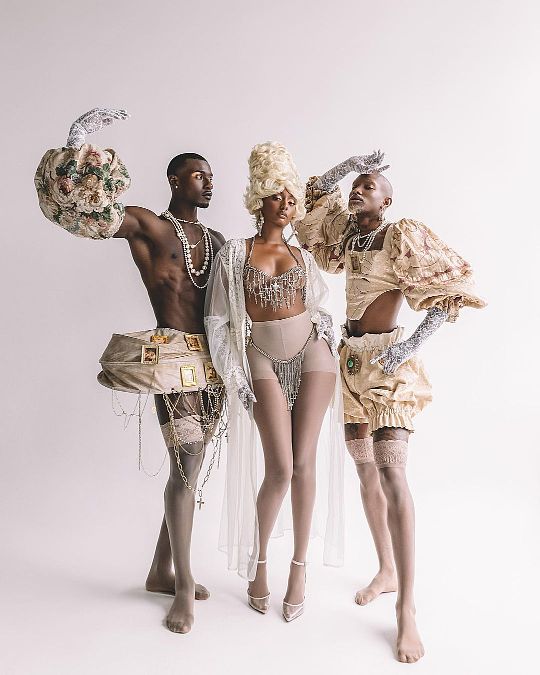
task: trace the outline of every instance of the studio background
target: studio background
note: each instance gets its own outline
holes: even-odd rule
[[[457,324],[446,324],[423,347],[422,356],[433,382],[434,402],[420,416],[411,442],[408,473],[417,513],[417,618],[427,653],[414,672],[430,674],[528,672],[536,661],[538,538],[538,274],[539,233],[535,216],[537,192],[539,9],[534,1],[372,2],[154,2],[128,1],[81,3],[32,1],[4,4],[0,48],[3,65],[2,144],[3,431],[2,454],[0,671],[7,674],[236,672],[247,673],[399,672],[391,650],[395,640],[394,593],[362,609],[353,603],[354,593],[376,572],[376,557],[363,514],[353,463],[346,457],[346,566],[340,569],[323,568],[317,542],[311,548],[305,617],[287,626],[276,611],[285,589],[292,539],[273,540],[270,549],[271,612],[263,618],[246,608],[244,581],[226,569],[226,558],[216,550],[225,465],[209,481],[204,510],[196,511],[192,555],[195,578],[210,588],[211,600],[196,604],[196,622],[189,636],[172,635],[161,624],[171,599],[143,592],[162,516],[166,468],[153,480],[138,471],[136,425],[125,430],[111,411],[110,392],[97,384],[98,360],[112,332],[142,331],[155,325],[150,304],[125,240],[95,242],[74,238],[42,217],[33,186],[33,175],[43,151],[64,144],[71,121],[94,106],[126,108],[132,117],[89,138],[90,142],[117,150],[133,178],[123,202],[160,211],[168,205],[167,163],[177,152],[194,151],[207,157],[215,174],[214,198],[201,220],[229,237],[252,235],[253,229],[242,202],[249,152],[254,143],[278,139],[290,149],[304,179],[352,155],[384,149],[395,194],[388,218],[410,217],[423,221],[474,265],[478,292],[490,303],[484,311],[463,310]],[[149,471],[158,470],[165,448],[149,405],[143,429],[144,463]],[[344,276],[325,276],[331,291],[331,309],[337,326],[344,319]],[[403,309],[403,322],[410,334],[423,316]],[[136,398],[125,395],[123,405],[133,407]]]

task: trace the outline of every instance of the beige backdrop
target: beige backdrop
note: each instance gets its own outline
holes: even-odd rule
[[[134,179],[124,202],[161,210],[168,204],[165,169],[171,156],[187,150],[207,156],[215,173],[215,195],[203,221],[230,237],[252,232],[242,200],[251,145],[272,138],[288,145],[304,177],[321,172],[350,155],[384,149],[396,195],[390,216],[422,219],[473,263],[488,309],[464,312],[456,325],[444,325],[422,354],[434,382],[435,402],[421,417],[411,444],[410,477],[418,514],[418,612],[428,654],[414,672],[443,673],[526,672],[537,603],[533,596],[538,546],[533,529],[538,515],[538,444],[536,429],[539,406],[536,188],[538,147],[538,3],[521,0],[341,2],[147,2],[125,0],[85,3],[33,0],[3,5],[0,51],[2,62],[2,131],[3,418],[1,479],[2,575],[3,673],[70,673],[277,672],[325,672],[338,665],[346,672],[390,673],[401,667],[392,660],[393,624],[391,595],[365,609],[352,605],[353,592],[376,568],[351,464],[347,464],[347,566],[342,570],[323,570],[315,543],[308,581],[309,607],[301,622],[285,627],[276,612],[264,618],[250,614],[244,605],[244,583],[225,569],[225,558],[215,550],[224,468],[210,482],[206,509],[196,515],[194,557],[197,578],[211,586],[213,600],[197,607],[197,623],[190,637],[173,636],[159,625],[170,601],[141,591],[160,522],[165,471],[153,481],[137,471],[136,425],[125,431],[110,410],[110,393],[96,384],[97,360],[112,331],[140,331],[153,325],[152,311],[125,241],[93,242],[73,238],[41,217],[33,187],[33,173],[44,150],[64,143],[71,121],[93,106],[126,107],[133,117],[96,135],[91,141],[117,149]],[[291,545],[287,537],[273,544],[271,578],[274,602],[282,597]],[[144,429],[144,460],[149,470],[160,468],[163,445],[149,406]],[[343,277],[329,279],[335,322],[343,320]],[[411,330],[422,317],[405,311],[404,323]]]

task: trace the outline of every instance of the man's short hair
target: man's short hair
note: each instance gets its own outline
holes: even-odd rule
[[[191,153],[183,153],[176,156],[170,161],[167,170],[167,176],[174,175],[176,174],[177,170],[183,166],[187,160],[193,159],[198,160],[207,161],[204,157],[196,153]]]

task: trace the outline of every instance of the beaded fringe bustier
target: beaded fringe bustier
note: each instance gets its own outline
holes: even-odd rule
[[[295,303],[297,290],[301,290],[303,299],[305,302],[306,273],[296,257],[290,247],[286,244],[290,254],[296,262],[295,266],[277,276],[270,276],[265,272],[250,265],[255,241],[253,237],[243,273],[244,287],[247,293],[255,302],[263,307],[269,306],[274,311],[285,308],[290,309]]]

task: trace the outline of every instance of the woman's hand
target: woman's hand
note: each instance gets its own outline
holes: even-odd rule
[[[71,147],[79,149],[85,142],[86,134],[93,133],[100,130],[104,126],[112,124],[114,120],[126,120],[129,116],[126,110],[118,109],[95,108],[82,115],[71,125],[69,134],[66,143],[66,147]]]
[[[238,396],[243,406],[247,410],[249,410],[251,404],[256,401],[255,395],[251,390],[247,384],[242,386],[238,390]]]

